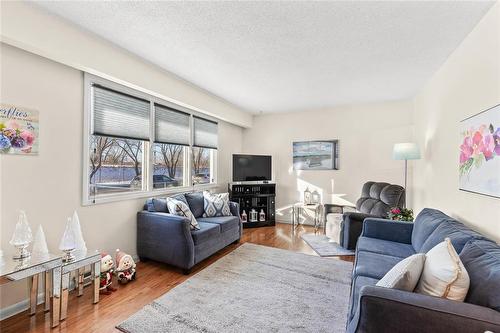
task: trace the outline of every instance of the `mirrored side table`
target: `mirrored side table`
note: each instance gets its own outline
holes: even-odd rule
[[[92,289],[93,295],[93,303],[95,304],[99,302],[100,271],[101,254],[97,251],[78,252],[74,252],[75,258],[68,262],[63,262],[62,265],[61,299],[61,309],[60,320],[66,319],[67,315],[68,299],[69,295],[70,275],[71,271],[78,271],[77,283],[76,288],[79,296],[83,295],[84,272],[86,266],[91,266]]]
[[[302,215],[306,213],[313,216],[313,219],[315,231],[317,231],[320,226],[322,222],[322,217],[323,205],[319,203],[313,204],[306,204],[302,202],[299,202],[292,205],[292,226],[294,230],[300,225],[300,220]]]
[[[61,270],[62,260],[60,256],[50,254],[38,255],[33,253],[30,257],[22,259],[14,259],[10,256],[5,255],[0,257],[0,271],[1,283],[12,281],[18,281],[24,279],[28,279],[29,304],[29,314],[32,315],[36,313],[38,290],[38,283],[40,278],[44,275],[45,285],[45,311],[51,311],[51,326],[54,327],[58,325],[60,320],[60,298]]]

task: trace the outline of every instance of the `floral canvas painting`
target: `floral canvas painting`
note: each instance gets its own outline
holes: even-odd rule
[[[32,155],[38,153],[38,146],[39,126],[38,111],[28,109],[6,104],[0,104],[0,153],[7,154],[15,154]]]
[[[461,122],[461,140],[459,148],[459,163],[460,189],[466,191],[487,195],[500,198],[500,105],[498,105],[466,119]]]

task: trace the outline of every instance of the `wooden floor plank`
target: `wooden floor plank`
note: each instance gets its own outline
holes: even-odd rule
[[[126,285],[115,285],[118,290],[110,295],[102,295],[99,304],[92,305],[92,294],[89,286],[84,289],[84,296],[76,297],[77,291],[72,291],[69,299],[68,312],[68,318],[54,329],[50,329],[50,319],[48,313],[43,313],[43,305],[39,305],[36,316],[29,317],[27,310],[21,313],[0,322],[0,332],[5,333],[16,333],[31,332],[35,333],[48,332],[118,332],[115,326],[143,307],[164,294],[174,287],[186,280],[189,276],[183,275],[180,269],[150,261],[137,263],[137,280]],[[194,267],[191,276],[232,251],[246,242],[290,250],[313,255],[317,254],[299,237],[303,233],[315,232],[313,228],[308,226],[300,226],[294,231],[290,225],[278,223],[275,227],[268,227],[249,229],[245,229],[241,242],[227,247]],[[353,261],[353,256],[331,258],[331,260],[339,260]]]

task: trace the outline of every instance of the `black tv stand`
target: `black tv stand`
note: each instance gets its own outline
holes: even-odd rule
[[[230,200],[236,202],[240,205],[240,217],[244,209],[246,212],[248,217],[248,221],[243,223],[243,228],[248,228],[268,226],[275,226],[275,208],[276,186],[274,183],[244,184],[231,183],[228,186],[228,190],[230,194]],[[259,213],[263,209],[266,215],[266,220],[264,221],[250,222],[250,212],[253,208]]]

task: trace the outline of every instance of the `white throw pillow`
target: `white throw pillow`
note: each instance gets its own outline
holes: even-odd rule
[[[398,263],[388,272],[385,275],[376,285],[378,286],[413,292],[413,291],[418,283],[423,270],[426,257],[426,255],[422,253],[418,253],[404,259]]]
[[[452,244],[449,238],[447,238],[427,252],[423,271],[418,285],[415,291],[418,293],[445,298],[458,301],[463,301],[467,294],[469,287],[470,280],[467,272]]]
[[[228,216],[232,216],[231,211],[229,205],[229,193],[224,193],[214,194],[207,191],[203,191],[204,201],[204,210],[203,217],[211,217]]]
[[[167,199],[167,205],[168,209],[171,214],[185,217],[189,219],[190,220],[190,224],[191,230],[200,230],[199,224],[190,210],[188,205],[184,202],[180,200],[169,197]]]

